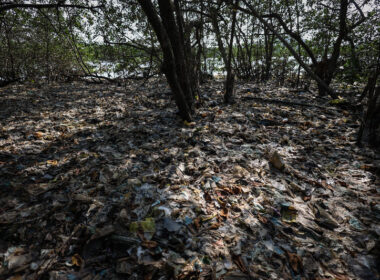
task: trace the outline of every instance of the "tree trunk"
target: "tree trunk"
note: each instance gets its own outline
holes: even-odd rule
[[[375,147],[380,148],[380,86],[378,86],[368,99],[367,108],[367,112],[366,110],[365,116],[362,121],[358,136],[358,144],[367,143],[371,146]]]
[[[160,43],[163,53],[163,58],[162,71],[165,75],[172,91],[179,111],[179,114],[184,120],[191,121],[192,119],[194,100],[194,96],[190,83],[185,55],[185,48],[181,31],[183,32],[181,19],[181,15],[177,13],[177,20],[175,17],[175,10],[170,0],[158,0],[160,17],[151,0],[138,0],[148,19]]]
[[[226,104],[230,104],[234,102],[234,92],[235,74],[231,70],[227,75],[225,84],[225,88],[224,101]]]
[[[378,55],[376,68],[372,75],[368,78],[368,82],[359,99],[359,103],[368,95],[367,108],[364,118],[362,120],[361,126],[358,134],[358,138],[357,143],[359,144],[363,143],[367,143],[372,146],[380,148],[380,90],[379,79],[380,73],[380,43],[378,46]]]
[[[264,81],[266,81],[270,79],[271,73],[272,57],[273,53],[274,37],[273,35],[270,35],[267,28],[264,28],[265,44],[265,72],[263,78]]]
[[[229,46],[229,50],[227,63],[226,68],[227,74],[225,88],[224,101],[227,105],[233,103],[234,99],[234,83],[235,75],[232,71],[232,64],[233,42],[235,33],[236,17],[237,10],[236,9],[237,0],[235,0],[235,4],[232,6],[233,10],[233,14],[231,30]]]
[[[224,65],[227,65],[228,61],[227,60],[227,56],[223,42],[219,27],[217,17],[217,12],[215,9],[211,9],[210,15],[213,28],[217,42],[219,51],[221,55]]]
[[[269,33],[268,27],[264,27],[265,50],[265,67],[264,71],[265,71],[262,79],[263,81],[267,81],[269,80],[271,75],[270,74],[271,70],[272,58],[274,41],[274,37],[273,35]],[[272,1],[269,1],[269,12],[272,13]],[[272,18],[270,18],[270,24],[273,26]]]
[[[247,13],[251,13],[254,16],[267,28],[279,39],[290,52],[306,72],[317,82],[319,86],[325,90],[332,98],[337,98],[337,96],[335,92],[327,85],[325,81],[322,80],[319,76],[315,74],[312,70],[302,59],[286,39],[277,32],[272,25],[269,24],[258,12],[252,5],[247,2],[247,0],[242,0],[249,9],[248,11],[247,9],[240,7],[237,8],[242,11]],[[226,1],[230,2],[232,1],[228,0]]]
[[[179,9],[179,7],[173,7],[171,0],[159,0],[158,3],[162,22],[166,30],[171,43],[172,51],[174,55],[174,63],[178,81],[185,97],[191,112],[193,109],[193,104],[194,96],[191,90],[192,89],[189,77],[188,64],[188,60],[190,60],[191,54],[187,50],[187,59],[185,55],[184,33],[182,19]],[[178,1],[176,1],[176,2],[178,6]],[[176,13],[173,11],[176,10]]]
[[[339,32],[338,37],[335,42],[333,46],[333,51],[330,58],[327,60],[327,50],[326,52],[325,59],[322,60],[321,63],[324,64],[325,71],[317,73],[317,74],[323,81],[328,87],[331,82],[337,68],[338,64],[338,60],[340,56],[340,52],[341,46],[343,40],[347,35],[347,27],[346,22],[348,7],[348,0],[340,0],[339,23]],[[318,84],[319,90],[319,96],[325,96],[330,92],[320,84]]]

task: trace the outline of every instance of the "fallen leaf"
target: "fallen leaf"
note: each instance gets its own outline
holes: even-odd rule
[[[72,256],[71,261],[72,259],[72,263],[74,266],[81,267],[83,265],[84,261],[80,255],[78,254],[76,254]]]
[[[291,253],[287,251],[288,259],[291,266],[294,272],[299,273],[302,271],[303,267],[302,261],[300,257],[296,254],[295,253]]]
[[[58,163],[58,161],[56,160],[47,160],[47,162],[46,163],[50,165],[56,166]]]
[[[144,247],[149,249],[157,247],[157,245],[158,245],[156,241],[149,240],[145,240],[140,244]]]
[[[234,257],[233,255],[233,261],[239,268],[243,273],[247,273],[248,271],[240,255],[239,256],[235,255]]]
[[[257,214],[259,221],[265,224],[269,223],[268,222],[268,219],[259,214]]]
[[[217,222],[216,222],[212,224],[208,227],[209,230],[218,229],[221,225],[221,223]]]
[[[43,138],[44,134],[43,132],[38,131],[33,134],[36,138],[41,139]]]
[[[276,151],[271,151],[269,156],[269,160],[272,165],[276,168],[280,170],[283,170],[285,168],[285,164],[283,160],[281,155]]]
[[[225,217],[223,218],[228,218],[228,209],[226,208],[222,208],[220,212],[220,216]]]
[[[189,122],[185,120],[183,123],[185,123],[183,124],[189,127],[193,127],[197,124],[194,122]]]

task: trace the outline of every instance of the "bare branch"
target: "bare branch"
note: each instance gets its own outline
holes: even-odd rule
[[[355,7],[359,12],[361,16],[361,19],[359,20],[355,23],[348,27],[349,32],[350,32],[367,20],[370,18],[368,17],[366,17],[363,12],[361,8],[356,2],[355,0],[350,1],[353,3]]]
[[[365,18],[365,16],[362,10],[358,4],[357,4],[355,0],[353,0],[351,1],[359,12],[362,18]]]
[[[302,46],[309,56],[314,64],[317,62],[317,61],[312,51],[306,43],[304,42],[299,34],[292,31],[287,27],[286,23],[285,23],[280,15],[276,13],[271,13],[273,14],[262,15],[263,18],[276,18],[287,34],[293,38],[295,40]]]
[[[65,4],[61,1],[60,1],[55,4],[27,4],[15,3],[9,2],[0,4],[0,12],[1,12],[14,9],[25,9],[29,8],[34,9],[58,8],[68,8],[89,9],[95,9],[99,8],[104,7],[103,5],[95,6],[88,6],[69,4]]]
[[[255,8],[255,7],[248,3],[247,0],[243,0],[244,4],[249,8],[247,9],[237,5],[237,9],[245,13],[251,14],[255,17],[266,27],[278,38],[291,53],[298,62],[307,73],[322,87],[329,93],[331,97],[336,98],[337,98],[337,96],[335,92],[317,75],[310,68],[302,59],[298,54],[288,42],[287,40],[277,33],[273,26],[266,21]],[[233,2],[230,0],[225,0],[228,4],[229,3]]]

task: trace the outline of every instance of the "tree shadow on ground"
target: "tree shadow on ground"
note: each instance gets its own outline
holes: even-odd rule
[[[214,279],[225,274],[232,279],[249,279],[248,275],[265,279],[303,276],[311,279],[323,267],[325,273],[362,275],[365,265],[364,260],[373,269],[373,258],[367,254],[367,244],[375,239],[376,235],[350,231],[342,224],[343,232],[337,232],[321,227],[312,220],[283,221],[283,208],[290,202],[300,206],[298,216],[304,215],[302,194],[288,191],[291,180],[301,185],[305,184],[269,166],[263,151],[266,146],[274,146],[289,152],[286,157],[289,164],[302,171],[311,172],[321,158],[307,147],[313,127],[311,111],[278,106],[271,107],[241,103],[230,106],[221,105],[222,95],[213,92],[217,85],[206,92],[205,104],[199,111],[195,126],[187,126],[176,118],[173,101],[167,93],[166,83],[157,83],[130,94],[121,88],[102,85],[90,86],[57,86],[56,93],[49,94],[49,89],[27,114],[22,113],[40,92],[35,91],[31,96],[7,96],[6,115],[1,117],[5,128],[0,157],[1,196],[0,229],[2,253],[11,246],[22,246],[44,265],[47,259],[40,250],[53,250],[53,264],[40,271],[46,278],[49,271],[82,278],[89,275],[106,278],[118,271],[120,279],[124,273],[154,279],[176,277],[180,279]],[[86,264],[81,269],[63,265],[78,253]],[[326,198],[329,206],[331,194],[316,189],[311,200]],[[345,206],[347,200],[361,200],[360,196],[351,192],[338,206]],[[149,237],[149,216],[155,218],[153,239]],[[359,219],[366,208],[349,209]],[[326,147],[331,155],[338,153],[339,149],[327,143]],[[349,253],[355,250],[363,253],[353,258]],[[368,269],[367,275],[370,280],[374,272]],[[331,156],[325,160],[334,162],[335,158]],[[268,119],[277,124],[268,126]],[[37,121],[28,123],[28,117]],[[307,116],[299,121],[298,116]]]

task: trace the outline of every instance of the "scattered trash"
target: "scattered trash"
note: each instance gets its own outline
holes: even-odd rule
[[[338,223],[335,220],[327,211],[317,204],[315,204],[314,207],[316,222],[320,225],[331,230],[333,230],[338,227],[339,227]]]
[[[361,231],[364,229],[360,221],[354,217],[351,217],[349,220],[349,222],[350,226],[356,230]]]
[[[165,217],[163,223],[164,228],[168,231],[171,232],[176,232],[180,230],[181,226],[180,224],[174,221],[169,218]]]
[[[375,176],[372,160],[376,155],[370,150],[357,148],[354,143],[357,122],[345,116],[340,107],[315,98],[307,91],[295,97],[311,106],[289,106],[289,89],[245,83],[235,97],[242,100],[231,106],[220,105],[222,84],[207,84],[205,90],[206,98],[193,123],[178,122],[170,98],[162,93],[167,91],[166,84],[157,80],[136,91],[133,82],[125,88],[114,85],[54,84],[39,89],[30,87],[27,94],[21,85],[0,89],[0,93],[7,106],[0,105],[0,125],[7,137],[0,138],[0,279],[229,279],[379,279],[378,260],[380,249],[380,209],[377,202],[379,180]],[[253,92],[261,98],[253,101]],[[93,90],[100,94],[89,94]]]
[[[290,223],[296,222],[297,220],[297,211],[294,207],[294,206],[287,204],[282,204],[281,207],[281,213],[282,221]]]
[[[129,227],[130,232],[136,234],[141,230],[143,233],[146,239],[151,239],[153,236],[156,230],[155,226],[155,222],[154,218],[146,218],[145,220],[137,222],[132,222]]]
[[[278,152],[278,151],[273,150],[275,151],[269,151],[269,160],[272,165],[276,168],[280,170],[284,169],[285,168],[285,164],[282,157]]]

